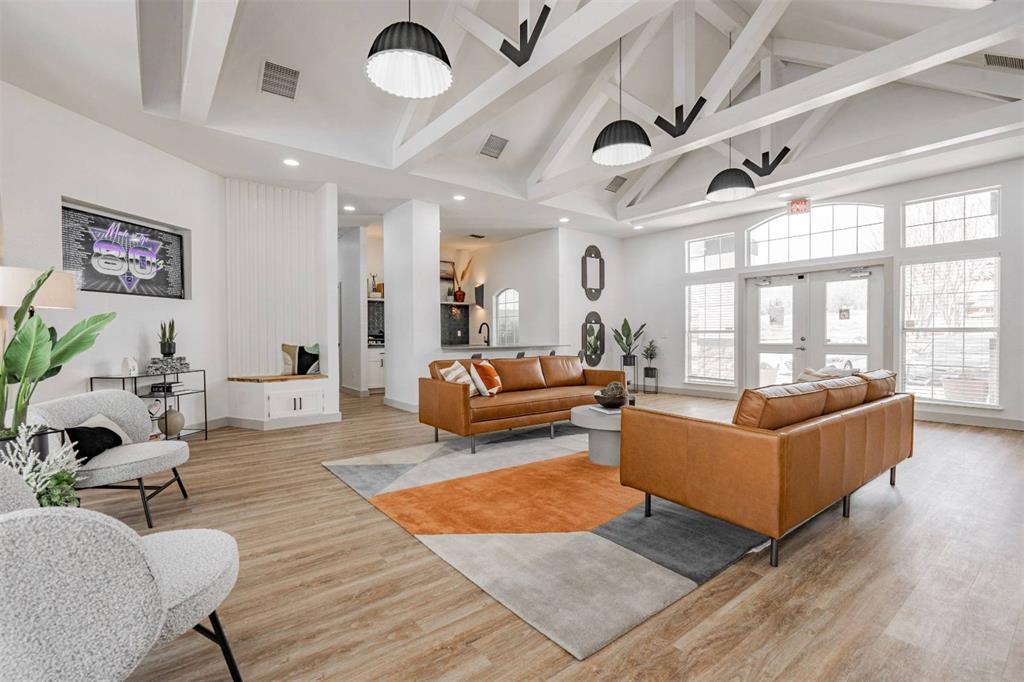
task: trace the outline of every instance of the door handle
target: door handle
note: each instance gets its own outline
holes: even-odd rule
[[[302,398],[301,397],[297,400],[299,400],[299,410],[301,411],[303,408]]]
[[[795,350],[806,351],[806,347],[804,346],[794,347]]]

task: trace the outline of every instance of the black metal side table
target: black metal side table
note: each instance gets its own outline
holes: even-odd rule
[[[181,439],[186,436],[202,433],[204,440],[208,439],[208,412],[206,370],[200,369],[193,369],[174,372],[141,374],[133,376],[125,375],[115,375],[90,377],[89,381],[90,391],[96,390],[96,382],[120,382],[122,390],[129,390],[129,384],[133,393],[144,400],[156,399],[162,401],[165,414],[171,405],[170,400],[174,400],[173,407],[180,413],[180,397],[201,394],[203,402],[203,420],[201,428],[184,428],[173,439]],[[180,381],[180,375],[201,375],[202,387],[189,387],[172,394],[151,391],[151,383],[144,383],[140,394],[139,379],[159,379],[162,384],[170,381]],[[160,416],[151,417],[151,421],[157,422]]]

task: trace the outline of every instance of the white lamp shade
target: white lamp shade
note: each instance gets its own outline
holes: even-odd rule
[[[37,309],[73,309],[75,305],[75,285],[72,273],[61,271],[54,271],[36,294],[33,301],[33,307]],[[19,307],[24,296],[35,280],[44,271],[30,268],[0,266],[0,307]]]

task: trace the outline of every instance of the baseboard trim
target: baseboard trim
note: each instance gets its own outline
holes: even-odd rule
[[[1001,429],[1024,431],[1024,420],[1011,419],[978,415],[961,414],[923,410],[919,406],[915,411],[915,420],[933,422]]]
[[[383,401],[385,405],[408,412],[414,413],[418,413],[418,405],[385,397]]]
[[[232,417],[227,418],[227,425],[239,428],[264,431],[340,422],[342,418],[341,412],[282,418],[267,421]]]
[[[341,392],[351,396],[364,398],[369,396],[370,392],[365,390],[358,389],[343,385],[341,387]]]

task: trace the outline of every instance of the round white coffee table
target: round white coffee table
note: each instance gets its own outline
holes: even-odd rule
[[[619,411],[610,414],[593,409],[588,405],[571,408],[571,423],[588,430],[589,448],[589,458],[591,462],[605,466],[619,466],[620,460],[620,443],[621,415]]]

